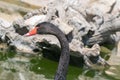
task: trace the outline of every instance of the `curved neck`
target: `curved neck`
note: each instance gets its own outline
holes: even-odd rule
[[[70,57],[69,46],[68,42],[65,36],[62,31],[58,30],[58,32],[57,30],[55,34],[54,34],[58,39],[60,41],[61,49],[61,55],[60,56],[58,68],[55,76],[54,80],[66,80],[66,75],[68,70],[69,60]]]
[[[61,56],[60,56],[58,68],[56,74],[54,78],[54,80],[66,80],[66,76],[68,68],[70,55],[69,49],[69,45],[64,33],[57,27],[54,25],[48,22],[44,22],[37,25],[37,26],[41,27],[37,29],[40,29],[38,30],[38,34],[48,34],[55,35],[58,39],[60,41],[61,47]]]

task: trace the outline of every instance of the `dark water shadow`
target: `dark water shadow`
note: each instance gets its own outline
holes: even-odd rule
[[[61,51],[60,47],[58,47],[58,46],[54,44],[50,44],[42,43],[43,44],[40,43],[41,46],[44,46],[44,48],[42,48],[42,51],[43,57],[54,61],[57,62],[59,62],[59,60],[61,53],[60,55]],[[79,67],[83,67],[84,65],[83,64],[84,62],[83,57],[79,57],[78,55],[78,57],[76,56],[70,55],[70,65],[72,66]],[[71,53],[73,53],[72,51]]]

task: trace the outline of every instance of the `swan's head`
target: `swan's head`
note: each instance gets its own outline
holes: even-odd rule
[[[26,34],[24,35],[27,36],[31,36],[37,34],[55,34],[53,33],[57,31],[53,30],[55,29],[53,24],[46,22],[42,22],[44,23],[40,23],[38,24],[31,30]]]

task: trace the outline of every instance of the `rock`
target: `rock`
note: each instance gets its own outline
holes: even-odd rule
[[[11,25],[9,22],[1,18],[0,19],[0,26],[1,28],[5,28],[5,29],[10,27]]]
[[[65,0],[64,4],[65,6],[63,7],[67,8],[65,7],[71,8],[76,11],[79,12],[84,15],[86,13],[84,12],[90,1],[91,0],[82,1],[84,0],[74,0],[68,1],[70,0]]]
[[[90,44],[97,43],[102,43],[108,41],[108,40],[112,34],[114,34],[120,30],[119,20],[120,18],[116,18],[116,19],[108,21],[103,24],[99,30],[95,30],[97,31],[93,34],[91,38],[89,38],[88,43],[88,44],[92,45]],[[119,37],[117,38],[116,39],[116,40],[120,38]],[[111,23],[112,23],[112,24],[111,25]],[[113,26],[114,26],[114,27],[113,28]]]
[[[67,24],[60,19],[56,18],[54,22],[51,22],[56,25],[57,25],[60,30],[65,34],[67,35],[68,34],[73,31],[73,27]]]
[[[120,34],[119,36],[120,32],[119,31],[114,34],[110,36],[110,38],[109,42],[113,43],[114,45],[114,43],[117,44],[118,44],[118,43],[120,39]]]
[[[109,11],[111,8],[112,4],[116,3],[115,2],[115,0],[110,0],[112,1],[107,0],[103,1],[105,0],[97,0],[99,1],[95,1],[90,4],[86,10],[88,12],[86,13],[99,15],[104,14],[108,12],[109,12]]]
[[[13,27],[6,21],[2,19],[0,19],[1,20],[1,24],[0,28],[1,30],[0,31],[1,35],[0,33],[0,38],[1,42],[8,44],[10,46],[15,46],[17,51],[20,52],[31,53],[35,53],[33,50],[37,47],[35,45],[31,44],[31,41],[27,40],[28,41],[24,40],[27,38],[23,39],[22,35],[21,37],[17,32],[16,34],[14,28],[10,28]],[[3,48],[5,47],[1,48],[1,49],[5,49]],[[26,42],[28,43],[25,43]]]
[[[35,5],[40,6],[42,5],[42,9],[35,10],[35,11],[31,11],[32,10],[32,9],[21,7],[15,5],[11,5],[10,9],[9,8],[8,8],[10,12],[11,13],[16,11],[21,12],[21,11],[25,13],[29,11],[31,12],[26,15],[22,18],[15,22],[14,21],[12,25],[6,32],[4,27],[3,30],[1,27],[0,36],[1,40],[5,41],[7,35],[8,40],[5,42],[10,44],[8,45],[11,46],[11,45],[15,46],[18,51],[23,52],[30,53],[34,53],[34,49],[38,49],[38,48],[35,44],[40,41],[40,42],[44,40],[44,39],[48,41],[49,43],[58,45],[59,46],[60,46],[59,41],[54,37],[50,35],[37,35],[33,37],[29,37],[21,36],[28,32],[31,28],[37,24],[45,21],[50,22],[59,27],[64,33],[67,37],[68,38],[70,37],[71,39],[69,40],[70,50],[76,52],[81,56],[81,55],[85,57],[83,58],[90,61],[91,55],[94,60],[99,60],[95,62],[103,62],[103,66],[105,61],[100,56],[100,50],[99,46],[95,46],[96,43],[101,43],[105,42],[109,39],[111,35],[116,33],[118,31],[120,31],[119,21],[120,18],[119,13],[115,14],[112,14],[112,10],[114,10],[113,7],[114,9],[116,5],[115,0],[110,0],[112,1],[106,0],[85,0],[87,1],[79,0],[58,0],[40,1],[36,0],[32,1],[32,0],[29,1],[25,0],[21,0],[21,2],[25,2],[26,3]],[[7,7],[9,4],[7,5],[3,3],[2,9],[6,9],[6,5]],[[87,48],[84,46],[89,46],[87,45],[94,45],[93,47],[91,48]],[[0,24],[7,27],[7,24]],[[115,38],[115,43],[117,40],[117,38]],[[40,4],[43,2],[45,2],[44,4]],[[119,37],[118,35],[118,39],[119,41]],[[10,10],[12,8],[14,9]]]
[[[10,42],[9,46],[15,46],[17,52],[20,53],[24,53],[33,54],[37,54],[37,52],[34,52],[34,49],[39,48],[36,46],[37,45],[32,42],[33,37],[29,37],[29,38],[16,34],[16,36],[12,37],[12,34],[8,36],[9,35],[6,35],[10,38]],[[14,39],[11,39],[12,38]]]
[[[51,44],[55,44],[60,47],[60,44],[58,40],[55,36],[51,35],[36,35],[32,38],[34,42],[44,42],[44,40],[45,40]]]
[[[46,18],[46,15],[37,15],[33,16],[30,18],[24,21],[26,22],[23,22],[27,25],[32,25],[32,26],[37,24],[38,22],[41,23],[39,22],[44,22]]]
[[[6,35],[8,31],[6,30],[10,29],[10,25],[12,25],[7,21],[1,18],[0,19],[0,38],[2,42],[6,42],[6,36],[4,35]]]
[[[80,44],[80,41],[75,39],[72,39],[72,40],[69,44],[70,49],[73,51],[78,52],[76,51],[81,52],[81,50],[84,46],[85,45],[81,42]]]
[[[36,16],[32,16],[31,18],[25,20],[25,25],[34,26],[39,23],[44,22],[46,21],[46,17],[48,16],[45,15],[34,15]],[[53,23],[58,25],[59,29],[61,29],[65,34],[69,34],[73,29],[74,28],[68,25],[63,22],[61,22],[63,21],[59,19],[55,19],[55,21]]]
[[[91,47],[93,48],[84,48],[83,46],[83,50],[82,48],[81,52],[83,55],[92,56],[96,56],[100,55],[100,46],[97,44],[95,44]]]
[[[119,13],[120,12],[120,8],[119,4],[120,6],[120,1],[118,0],[116,0],[116,3],[113,9],[112,13],[114,16],[115,13]]]

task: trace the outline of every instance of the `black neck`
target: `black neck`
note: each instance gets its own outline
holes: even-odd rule
[[[67,40],[64,34],[62,33],[64,32],[58,31],[57,32],[55,35],[59,40],[61,45],[61,54],[60,58],[57,72],[55,76],[55,80],[66,80],[66,76],[68,68],[69,62],[70,53],[69,50],[69,45]]]
[[[66,80],[66,76],[69,63],[70,52],[69,51],[69,45],[64,33],[57,27],[54,25],[48,22],[44,22],[39,24],[38,25],[36,25],[40,27],[38,31],[38,34],[51,34],[56,36],[60,42],[61,46],[61,54],[58,67],[54,80]]]

